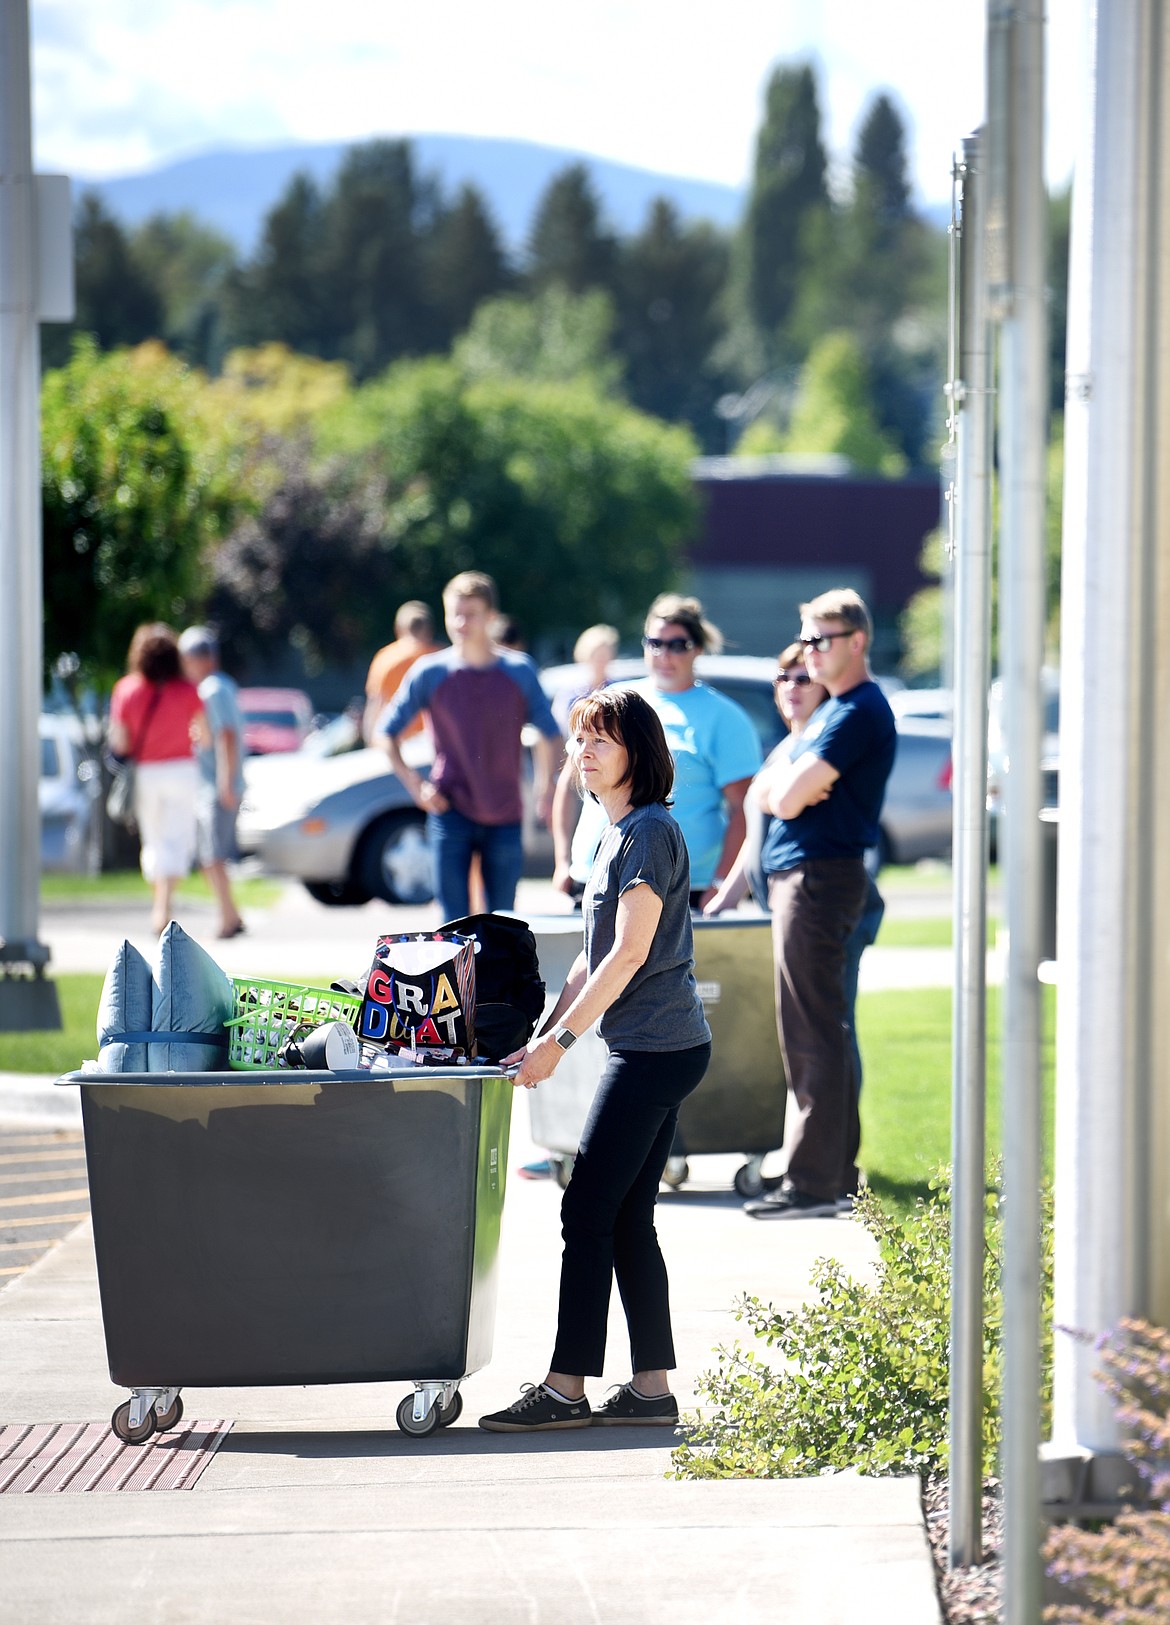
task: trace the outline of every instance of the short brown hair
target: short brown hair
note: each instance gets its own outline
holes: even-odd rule
[[[802,618],[830,619],[837,620],[852,631],[859,631],[864,634],[866,647],[872,642],[873,629],[871,616],[864,601],[852,588],[832,589],[801,605],[800,614]]]
[[[498,608],[498,596],[496,584],[490,576],[483,572],[468,570],[459,573],[448,581],[443,590],[444,603],[455,597],[472,597],[480,599],[493,611]]]
[[[138,673],[152,683],[160,683],[181,676],[181,665],[177,638],[173,629],[164,622],[140,624],[133,635],[128,654],[127,667],[129,672]]]
[[[631,803],[635,807],[653,804],[670,805],[674,779],[674,763],[659,716],[642,696],[631,688],[610,688],[597,691],[577,701],[572,707],[569,718],[569,737],[584,729],[603,734],[625,747],[628,758],[627,771],[621,783],[628,785]]]
[[[696,598],[671,592],[658,595],[649,608],[643,629],[648,633],[651,622],[658,619],[682,625],[699,650],[706,653],[719,654],[723,648],[724,642],[721,631],[705,618],[701,602]]]

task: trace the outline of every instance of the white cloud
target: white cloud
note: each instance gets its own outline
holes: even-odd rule
[[[909,0],[885,7],[859,0],[727,0],[709,13],[686,13],[671,0],[605,0],[570,8],[538,0],[440,0],[372,6],[366,0],[33,0],[35,146],[39,165],[91,176],[123,173],[212,146],[340,139],[427,131],[519,137],[584,150],[658,170],[738,183],[748,176],[764,85],[773,64],[814,54],[820,67],[827,140],[838,155],[846,155],[864,110],[878,89],[892,90],[910,123],[912,167],[921,193],[933,200],[948,192],[951,154],[982,113],[984,6]]]

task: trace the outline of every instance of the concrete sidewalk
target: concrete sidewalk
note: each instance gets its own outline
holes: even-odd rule
[[[231,1417],[234,1427],[192,1491],[0,1496],[0,1567],[5,1617],[24,1625],[197,1625],[401,1621],[404,1625],[755,1624],[762,1616],[843,1625],[863,1614],[870,1625],[938,1625],[939,1613],[915,1479],[677,1482],[667,1478],[673,1435],[657,1430],[598,1429],[515,1438],[478,1431],[475,1418],[516,1398],[521,1383],[542,1376],[552,1346],[560,1243],[556,1185],[514,1177],[514,1169],[535,1157],[524,1096],[514,1105],[494,1358],[464,1385],[465,1414],[455,1426],[418,1441],[393,1424],[405,1384],[184,1391],[187,1419]],[[831,1253],[856,1272],[870,1269],[874,1253],[866,1232],[847,1218],[764,1225],[746,1219],[730,1187],[740,1156],[695,1158],[687,1186],[661,1196],[658,1227],[672,1277],[680,1404],[690,1408],[716,1346],[740,1336],[732,1306],[745,1290],[789,1308],[804,1299],[814,1259]],[[87,1225],[0,1293],[0,1422],[104,1421],[126,1392],[109,1384],[90,1232]],[[195,910],[180,916],[231,973],[295,979],[360,972],[380,931],[433,926],[431,911],[324,909],[294,889],[232,942],[217,944]],[[103,970],[123,935],[151,949],[145,921],[124,910],[46,912],[44,933],[58,970]],[[77,1095],[42,1078],[0,1077],[0,1121],[77,1121]],[[626,1376],[624,1324],[615,1306],[606,1376],[589,1387],[594,1400]],[[549,889],[527,886],[517,908],[532,915],[551,911]],[[915,985],[908,965],[895,984]]]
[[[0,1497],[0,1554],[6,1616],[23,1625],[286,1621],[291,1625],[393,1620],[421,1625],[507,1625],[518,1622],[754,1622],[763,1614],[842,1625],[863,1610],[870,1625],[937,1625],[939,1614],[915,1481],[839,1477],[792,1481],[677,1482],[667,1479],[673,1435],[655,1430],[592,1430],[513,1438],[478,1431],[477,1415],[512,1401],[522,1381],[540,1378],[552,1342],[559,1245],[556,1186],[512,1177],[507,1192],[495,1350],[491,1365],[466,1382],[463,1420],[422,1441],[395,1428],[393,1411],[404,1385],[184,1391],[187,1418],[229,1417],[235,1426],[191,1492]],[[786,1307],[803,1299],[813,1259],[830,1252],[861,1272],[872,1262],[868,1236],[849,1219],[766,1226],[746,1220],[727,1187],[739,1158],[710,1157],[684,1191],[662,1195],[659,1228],[672,1276],[679,1358],[676,1390],[687,1407],[715,1346],[737,1336],[733,1300],[748,1288]],[[125,1393],[108,1382],[89,1225],[0,1293],[0,1422],[104,1420]],[[590,1385],[594,1399],[625,1377],[623,1323],[614,1313],[606,1378]],[[514,1109],[512,1168],[533,1154],[522,1097]]]

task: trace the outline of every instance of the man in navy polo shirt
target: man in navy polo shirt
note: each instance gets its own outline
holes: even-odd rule
[[[416,661],[376,727],[374,736],[417,806],[428,814],[428,835],[434,856],[436,896],[445,921],[470,913],[468,875],[472,854],[479,854],[488,911],[512,910],[523,863],[521,824],[522,727],[530,720],[541,735],[533,747],[536,812],[547,823],[551,810],[552,786],[560,758],[561,737],[530,657],[494,645],[489,630],[497,606],[495,582],[482,572],[466,571],[453,578],[443,591],[444,614],[451,647]],[[398,740],[420,711],[428,712],[435,750],[430,779],[406,765]]]
[[[788,1080],[800,1113],[785,1178],[778,1189],[744,1206],[755,1219],[785,1219],[833,1215],[857,1190],[860,1129],[857,1086],[845,988],[845,946],[862,912],[868,886],[862,853],[877,842],[879,814],[897,746],[893,712],[867,667],[873,625],[863,600],[850,589],[836,589],[801,606],[801,636],[808,672],[831,696],[814,714],[787,760],[756,780],[761,803],[772,818],[764,842],[763,861],[773,922],[777,1023]]]

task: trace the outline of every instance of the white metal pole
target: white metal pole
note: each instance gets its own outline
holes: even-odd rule
[[[42,658],[42,585],[39,459],[39,335],[37,321],[36,220],[32,169],[28,0],[0,0],[0,764],[0,968],[42,968],[49,955],[37,939],[39,903],[38,727]],[[0,978],[0,1022],[5,988]]]
[[[950,1397],[949,1560],[952,1567],[976,1564],[982,1556],[983,1313],[986,1075],[987,694],[990,676],[991,346],[987,302],[980,138],[973,136],[963,143],[961,215],[951,226],[960,233],[958,290],[959,352],[953,399],[957,449],[954,569],[954,766],[953,795],[954,937],[955,946],[952,1065],[952,1275]]]
[[[999,390],[1001,491],[999,664],[1003,682],[1007,757],[1000,857],[1006,945],[1002,1029],[1004,1202],[1003,1310],[1004,1346],[1002,1474],[1004,1490],[1004,1616],[1006,1625],[1035,1625],[1040,1615],[1040,1382],[1041,987],[1037,976],[1042,955],[1041,759],[1043,738],[1042,668],[1045,636],[1045,519],[1047,411],[1045,250],[1046,199],[1043,169],[1043,16],[1038,0],[1007,4],[994,0],[989,57],[989,126],[1001,163],[1003,190],[997,201],[1006,250],[1000,269],[1003,280],[991,293],[1001,319]]]
[[[1166,1120],[1164,1103],[1153,1113],[1147,1089],[1155,1050],[1164,1082],[1157,986],[1166,987],[1166,871],[1153,821],[1165,817],[1165,803],[1151,805],[1151,774],[1166,748],[1150,718],[1166,709],[1166,503],[1165,442],[1170,395],[1166,324],[1170,289],[1170,258],[1166,246],[1170,152],[1163,90],[1170,61],[1160,0],[1082,0],[1088,45],[1071,234],[1062,565],[1062,640],[1056,1148],[1054,1454],[1110,1454],[1119,1443],[1112,1405],[1093,1377],[1100,1356],[1092,1346],[1061,1333],[1065,1326],[1097,1338],[1124,1316],[1149,1312],[1148,1241],[1152,1228],[1164,1233],[1155,1252],[1165,1259],[1165,1175],[1156,1175],[1164,1205],[1156,1210],[1149,1196],[1154,1123]],[[1120,628],[1105,695],[1092,674],[1107,628]],[[1160,634],[1151,583],[1162,579]]]

